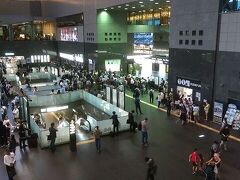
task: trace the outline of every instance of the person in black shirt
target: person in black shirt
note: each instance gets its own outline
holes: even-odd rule
[[[135,130],[134,123],[135,123],[133,113],[134,115],[134,111],[133,109],[130,113],[129,111],[128,117],[128,121],[130,125],[130,132],[134,132],[135,134]]]
[[[228,137],[230,136],[230,132],[229,127],[227,124],[220,132],[221,138],[220,148],[221,150],[222,146],[224,146],[224,150],[227,151],[227,145]]]
[[[50,135],[49,135],[51,143],[50,141],[50,149],[54,152],[56,149],[55,145],[56,133],[58,130],[55,128],[54,127],[55,124],[53,123],[51,123],[51,127],[49,129]]]
[[[19,141],[20,149],[25,148],[26,147],[25,143],[26,139],[26,129],[23,123],[21,122],[20,121],[19,130]]]
[[[0,120],[0,146],[3,146],[4,144],[4,135],[5,129],[4,128],[3,121]]]
[[[146,162],[148,166],[147,171],[147,175],[146,180],[154,180],[154,177],[157,171],[157,166],[152,158],[146,157],[145,158],[145,162]]]
[[[119,129],[119,125],[118,116],[117,116],[115,111],[113,111],[113,114],[111,118],[113,121],[112,120],[113,128],[113,133],[114,135],[118,135]]]

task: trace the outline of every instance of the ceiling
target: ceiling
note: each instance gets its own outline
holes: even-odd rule
[[[132,12],[153,11],[153,10],[169,8],[169,9],[171,8],[170,3],[171,3],[170,0],[139,0],[134,2],[112,6],[104,8],[105,11],[123,10],[125,11]]]

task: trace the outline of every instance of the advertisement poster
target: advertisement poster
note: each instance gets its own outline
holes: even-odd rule
[[[112,89],[112,99],[113,105],[117,106],[117,90],[116,89]]]
[[[223,112],[223,104],[218,102],[214,102],[214,116],[221,118],[222,118]]]

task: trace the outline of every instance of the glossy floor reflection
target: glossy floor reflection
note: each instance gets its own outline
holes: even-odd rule
[[[149,118],[150,128],[149,136],[150,146],[147,148],[142,148],[140,140],[140,133],[132,134],[128,132],[123,133],[116,137],[104,137],[102,140],[102,154],[97,154],[94,143],[84,144],[79,145],[76,153],[70,152],[68,145],[58,147],[54,154],[47,150],[35,149],[23,151],[17,150],[17,162],[16,166],[17,172],[16,180],[80,180],[135,180],[145,180],[146,166],[144,162],[144,157],[149,156],[154,158],[158,165],[157,180],[200,180],[205,178],[198,176],[191,175],[191,167],[188,161],[188,156],[194,147],[197,147],[207,160],[211,145],[214,140],[219,139],[219,135],[191,124],[182,127],[173,117],[169,118],[164,113],[145,105],[142,105],[143,115],[137,117],[138,120],[142,120],[145,116]],[[240,144],[232,141],[229,144],[229,151],[222,154],[221,180],[236,180],[240,179],[240,161],[238,157],[240,153]],[[2,156],[2,151],[1,149],[0,170],[0,179],[3,180],[7,179]],[[129,110],[134,108],[132,100],[128,99],[127,108]],[[203,134],[203,138],[198,137]]]

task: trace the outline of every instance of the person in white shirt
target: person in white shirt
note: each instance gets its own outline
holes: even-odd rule
[[[19,119],[19,110],[16,105],[15,107],[14,105],[13,114],[14,117],[16,123],[17,119]]]
[[[148,125],[147,121],[148,123],[148,118],[145,118],[142,122],[141,120],[141,124],[142,128],[141,126],[142,138],[142,145],[147,146],[148,146]]]
[[[4,163],[6,167],[7,172],[9,179],[9,180],[13,180],[13,178],[16,174],[14,166],[16,160],[15,159],[15,155],[12,151],[11,154],[9,148],[8,150],[7,148],[6,153],[4,156]]]

